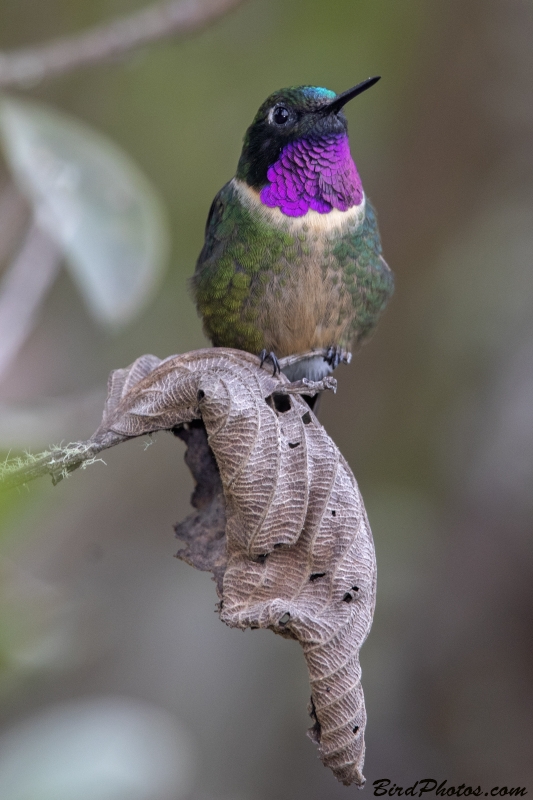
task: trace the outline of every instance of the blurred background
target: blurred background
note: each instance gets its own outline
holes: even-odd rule
[[[385,255],[396,274],[397,292],[372,341],[338,374],[339,391],[324,401],[321,419],[349,461],[365,498],[378,554],[378,600],[373,630],[361,653],[368,717],[365,793],[382,777],[405,787],[428,776],[452,785],[533,787],[533,535],[533,5],[527,0],[251,0],[187,40],[160,42],[123,59],[5,92],[0,109],[4,145],[0,184],[0,456],[89,436],[99,423],[108,372],[148,352],[162,357],[206,345],[188,288],[212,197],[234,173],[244,132],[263,99],[278,87],[306,83],[342,91],[374,73],[384,76],[378,87],[347,107],[352,151],[366,190],[378,210]],[[152,447],[135,440],[105,454],[106,459],[53,488],[47,480],[0,497],[0,795],[3,800],[327,800],[355,794],[337,783],[306,736],[309,687],[299,646],[264,631],[230,631],[214,613],[217,597],[211,577],[176,561],[172,525],[188,513],[191,482],[180,441],[160,433]],[[143,7],[141,0],[0,0],[0,49],[7,51],[72,33]],[[113,287],[90,266],[96,251],[99,264],[135,261],[133,276],[118,277]],[[42,148],[49,156],[78,166],[54,182],[34,162]],[[91,222],[81,238],[68,229],[69,215],[85,205]],[[123,225],[124,250],[114,254],[108,229]],[[42,227],[30,223],[35,209]]]

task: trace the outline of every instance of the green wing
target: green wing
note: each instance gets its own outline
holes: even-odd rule
[[[349,339],[355,338],[358,343],[369,335],[394,292],[394,276],[382,255],[382,249],[375,211],[371,204],[367,199],[365,219],[360,233],[345,236],[333,247],[333,252],[343,273],[345,286],[351,295],[355,314]]]
[[[229,182],[219,192],[212,203],[206,225],[204,246],[200,254],[192,281],[192,287],[198,311],[202,317],[204,330],[215,346],[233,347],[257,353],[262,349],[262,334],[254,324],[254,315],[245,309],[245,302],[250,299],[251,281],[259,266],[257,262],[257,248],[251,253],[247,244],[254,225],[249,212],[244,208]]]
[[[216,247],[223,241],[222,236],[222,230],[218,231],[223,218],[225,206],[230,193],[229,184],[226,184],[218,193],[215,197],[211,205],[208,215],[205,228],[205,238],[204,245],[198,259],[193,283],[196,279],[198,274],[201,270],[203,264],[212,257]]]
[[[203,318],[204,330],[215,346],[235,347],[257,354],[264,345],[262,332],[257,327],[257,304],[261,302],[264,292],[264,279],[293,241],[292,237],[265,224],[245,207],[230,182],[223,187],[212,203],[206,226],[204,246],[200,254],[192,281],[192,287],[198,311]]]

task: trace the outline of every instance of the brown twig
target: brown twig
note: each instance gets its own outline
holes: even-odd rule
[[[106,438],[76,442],[63,446],[52,447],[47,451],[34,456],[27,454],[23,457],[15,458],[0,464],[0,484],[2,491],[24,485],[31,481],[46,475],[50,476],[54,485],[58,483],[76,469],[88,466],[95,462],[100,452],[121,442],[123,438],[111,435]]]
[[[132,50],[153,42],[174,36],[184,36],[204,27],[240,4],[241,0],[174,0],[170,2],[157,3],[132,14],[92,28],[77,35],[61,38],[51,42],[6,53],[0,53],[0,88],[16,87],[24,88],[46,79],[123,55]]]

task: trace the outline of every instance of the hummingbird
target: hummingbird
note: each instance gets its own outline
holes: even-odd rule
[[[278,358],[318,351],[282,370],[291,381],[307,378],[317,382],[331,373],[352,343],[359,344],[370,335],[393,292],[393,274],[381,254],[382,250],[375,212],[365,194],[350,149],[344,105],[376,83],[380,78],[373,77],[340,94],[317,86],[288,87],[274,92],[263,102],[245,136],[236,174],[217,194],[210,208],[205,231],[205,240],[192,280],[192,289],[205,332],[214,345],[242,349],[261,356],[261,364],[268,359],[279,370]]]

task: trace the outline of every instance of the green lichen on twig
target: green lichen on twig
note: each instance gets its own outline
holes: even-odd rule
[[[110,444],[99,441],[88,440],[80,442],[73,442],[63,446],[52,446],[49,450],[36,454],[26,453],[22,456],[7,458],[0,465],[0,488],[12,488],[48,474],[55,485],[77,468],[85,468],[102,459],[97,459],[98,453]]]

